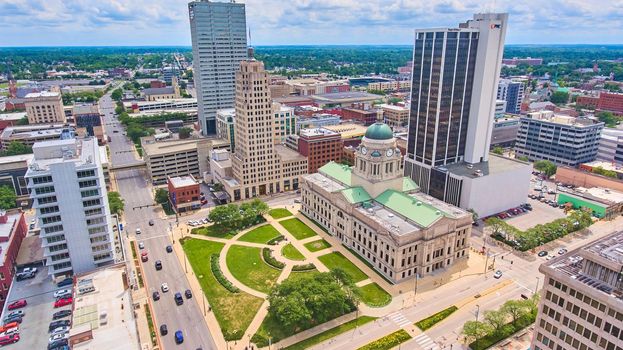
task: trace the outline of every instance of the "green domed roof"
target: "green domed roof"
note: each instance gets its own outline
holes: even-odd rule
[[[364,137],[375,140],[388,140],[393,138],[393,133],[390,127],[382,122],[377,122],[368,127]]]

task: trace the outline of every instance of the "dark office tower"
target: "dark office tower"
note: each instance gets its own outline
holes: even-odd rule
[[[218,2],[203,0],[188,3],[193,53],[193,66],[194,80],[198,102],[198,117],[203,135],[216,135],[216,118],[217,110],[234,107],[235,93],[235,73],[239,68],[241,62],[247,58],[247,46],[245,4],[232,2]]]

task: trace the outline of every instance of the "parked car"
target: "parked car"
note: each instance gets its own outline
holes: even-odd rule
[[[184,339],[183,334],[181,330],[177,330],[175,333],[175,340],[176,344],[180,344],[183,343]]]
[[[135,233],[137,234],[141,234],[141,229],[140,228],[136,228]]]
[[[152,219],[150,219],[148,223],[149,223],[149,226],[154,226],[154,220]]]
[[[0,327],[0,332],[4,333],[11,329],[15,329],[19,327],[19,323],[15,322],[10,322],[12,323],[7,323],[1,326]]]
[[[536,254],[540,257],[544,257],[548,255],[548,252],[546,251],[541,251]]]
[[[59,321],[54,321],[49,324],[49,328],[48,330],[50,333],[60,327],[69,327],[70,325],[70,320],[57,320]]]
[[[21,272],[16,274],[16,280],[18,281],[22,281],[22,280],[34,278],[37,275],[34,273],[25,272]]]
[[[167,253],[171,253],[173,250],[173,249],[171,245],[167,245],[166,247],[166,251]]]
[[[69,335],[68,332],[64,332],[66,333],[58,333],[54,335],[52,335],[49,339],[49,343],[53,343],[60,340],[67,339]]]
[[[176,292],[174,296],[174,299],[176,303],[178,306],[183,304],[184,302],[183,298],[181,294],[182,293]]]
[[[160,295],[158,291],[154,291],[152,294],[152,297],[154,301],[158,301],[160,299]]]
[[[54,304],[54,308],[62,307],[68,305],[72,304],[73,300],[73,298],[71,297],[66,297],[68,298],[64,298],[57,300]]]
[[[168,330],[166,324],[162,324],[160,327],[160,332],[161,336],[164,336],[168,334]]]
[[[301,203],[301,200],[297,199],[294,199],[294,203]]]
[[[187,299],[193,298],[192,297],[192,293],[190,289],[188,289],[185,291],[185,295]]]
[[[158,270],[162,270],[162,264],[160,260],[157,260],[155,263],[155,269]]]
[[[23,317],[25,314],[26,313],[22,310],[15,310],[17,311],[13,311],[7,314],[5,317]]]
[[[56,320],[70,316],[72,313],[72,311],[68,309],[66,310],[61,310],[53,314],[53,320]]]
[[[73,279],[74,278],[68,277],[57,283],[57,287],[63,287],[68,286],[73,284]]]
[[[558,252],[559,255],[563,255],[567,253],[569,251],[565,248],[561,248]]]
[[[60,347],[69,345],[68,344],[68,340],[66,339],[62,339],[58,340],[48,344],[48,350],[51,350]]]
[[[140,250],[141,249],[144,249],[144,242],[139,242],[138,246]]]
[[[148,253],[145,251],[144,250],[141,254],[141,261],[143,262],[147,262],[148,260]]]
[[[8,335],[0,337],[0,345],[4,346],[5,345],[12,344],[18,342],[20,339],[20,335],[18,334],[14,334],[12,335]]]
[[[12,316],[6,316],[3,320],[4,323],[10,323],[14,322],[21,323],[23,319],[22,320],[22,316],[18,315],[14,315]]]
[[[163,283],[162,282],[161,287],[162,292],[168,292],[169,290],[168,284],[167,283]]]
[[[9,304],[7,308],[9,309],[7,310],[13,310],[21,308],[26,306],[27,305],[27,301],[24,299],[19,299]]]
[[[62,289],[64,290],[59,290],[53,293],[54,297],[54,298],[59,299],[57,298],[62,298],[64,297],[72,294],[72,291],[69,289]]]
[[[1,333],[0,332],[0,337],[5,336],[13,335],[15,334],[19,334],[20,332],[19,328],[15,327],[16,328],[11,328]]]
[[[28,273],[32,273],[36,274],[38,271],[39,270],[35,267],[30,267],[26,268],[23,268],[25,269],[21,272]]]

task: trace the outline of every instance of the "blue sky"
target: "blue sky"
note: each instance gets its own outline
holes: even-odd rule
[[[623,0],[508,0],[486,1],[460,0],[246,0],[248,24],[252,32],[252,45],[355,44],[411,44],[414,28],[454,26],[471,17],[472,13],[494,10],[510,12],[510,23],[507,33],[507,44],[623,44]],[[141,45],[190,45],[190,39],[187,9],[188,0],[0,0],[0,46],[83,46],[108,45],[112,46]]]

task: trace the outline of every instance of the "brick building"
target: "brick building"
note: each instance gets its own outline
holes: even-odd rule
[[[599,102],[599,97],[595,96],[578,96],[576,99],[576,106],[578,106],[584,108],[589,108],[596,109]]]
[[[623,114],[623,94],[602,92],[601,91],[597,107],[598,110],[609,111],[614,112],[618,114]]]
[[[169,201],[176,212],[181,213],[200,208],[201,204],[199,196],[200,196],[200,187],[199,182],[191,175],[186,176],[169,177],[167,182],[169,195]]]
[[[0,214],[0,302],[0,308],[4,309],[4,304],[8,295],[14,275],[16,271],[15,263],[22,241],[28,232],[28,228],[23,212],[10,214],[3,211]]]
[[[298,140],[298,152],[307,157],[308,161],[308,173],[315,173],[321,167],[331,161],[338,162],[342,160],[344,147],[340,133],[323,128],[315,128],[313,129],[304,129],[300,131],[300,136]]]
[[[342,111],[342,119],[345,120],[351,119],[362,123],[367,126],[375,123],[375,122],[380,119],[378,115],[383,113],[379,110],[375,109],[364,109],[364,106],[355,104],[353,107],[343,108]]]

